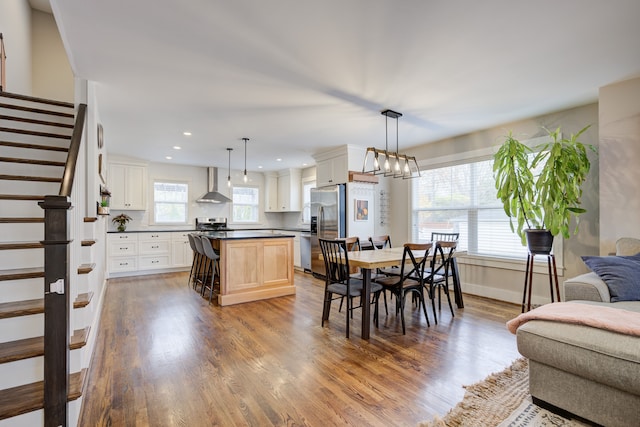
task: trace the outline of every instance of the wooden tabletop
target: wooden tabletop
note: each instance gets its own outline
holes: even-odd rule
[[[348,254],[350,267],[357,267],[369,269],[382,268],[397,265],[402,261],[403,257],[404,247],[397,247],[377,250],[357,251],[350,251]],[[417,261],[418,260],[422,259],[422,256],[416,256]]]

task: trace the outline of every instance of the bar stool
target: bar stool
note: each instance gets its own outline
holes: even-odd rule
[[[216,254],[208,237],[202,235],[201,241],[206,259],[205,273],[203,277],[203,282],[201,291],[201,295],[204,296],[205,291],[209,289],[209,305],[211,302],[214,289],[214,285],[216,282],[216,277],[218,278],[217,282],[219,285],[218,261],[220,257]]]
[[[194,235],[194,242],[198,256],[199,261],[196,267],[195,275],[193,285],[193,289],[196,290],[199,283],[202,284],[204,283],[204,272],[203,270],[205,266],[206,257],[203,246],[201,238],[199,235]]]
[[[190,246],[193,253],[193,257],[191,269],[188,282],[188,285],[191,285],[197,274],[200,261],[200,255],[197,249],[195,242],[195,236],[191,233],[187,235]]]

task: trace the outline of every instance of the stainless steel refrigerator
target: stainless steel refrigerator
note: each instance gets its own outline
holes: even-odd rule
[[[335,185],[311,189],[311,268],[314,276],[320,278],[324,278],[325,274],[324,262],[320,258],[321,251],[318,238],[333,239],[346,237],[347,218],[346,195],[346,184]]]

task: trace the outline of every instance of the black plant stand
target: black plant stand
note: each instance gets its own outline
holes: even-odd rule
[[[547,258],[551,302],[554,302],[553,281],[555,278],[555,285],[558,302],[561,302],[560,292],[559,287],[556,267],[555,256],[549,253],[529,252],[527,258],[522,306],[522,313],[525,313],[525,300],[527,303],[527,311],[531,310],[531,304],[532,284],[534,260],[536,255],[546,256]]]

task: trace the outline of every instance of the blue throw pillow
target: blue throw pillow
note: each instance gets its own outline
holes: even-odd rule
[[[636,301],[640,300],[640,253],[632,256],[582,256],[583,262],[605,282],[609,290],[611,297],[611,302],[624,301]]]

